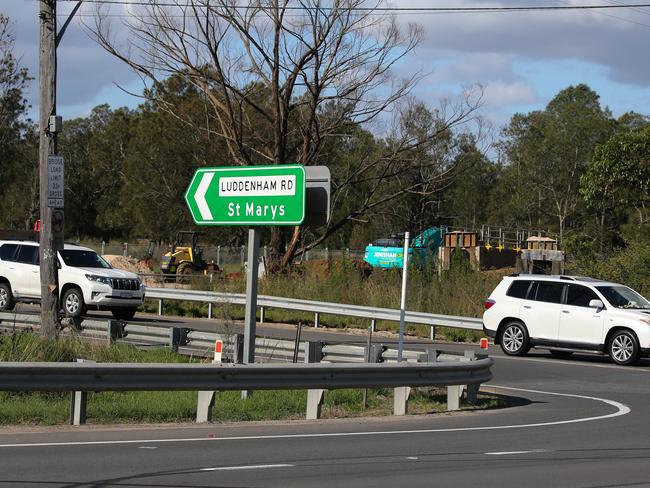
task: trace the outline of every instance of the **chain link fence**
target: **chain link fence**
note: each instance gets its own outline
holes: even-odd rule
[[[119,243],[92,242],[82,244],[95,250],[102,255],[119,255],[139,259],[152,258],[154,263],[159,262],[160,257],[171,248],[170,246],[127,242]],[[207,262],[215,262],[218,266],[231,265],[244,266],[247,256],[247,247],[243,245],[238,247],[220,246],[201,246],[203,257]],[[296,262],[301,262],[313,260],[336,260],[349,259],[358,260],[363,259],[364,250],[345,248],[347,249],[330,249],[326,247],[319,247],[307,251],[296,258]],[[268,259],[270,250],[267,245],[260,249],[260,255]]]

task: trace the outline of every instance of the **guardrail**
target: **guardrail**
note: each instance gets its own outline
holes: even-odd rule
[[[287,298],[259,295],[256,304],[261,308],[260,321],[264,323],[264,308],[273,308],[309,312],[315,313],[314,326],[319,327],[321,314],[336,315],[370,319],[373,332],[378,320],[382,320],[400,322],[400,310],[382,308]],[[212,317],[212,304],[225,303],[239,305],[243,305],[247,302],[244,294],[160,288],[148,288],[146,292],[147,299],[155,299],[159,301],[158,313],[162,315],[162,305],[164,300],[191,301],[209,304],[208,317]],[[406,311],[405,318],[406,323],[425,325],[432,327],[431,332],[433,337],[435,327],[440,326],[482,331],[482,319],[410,311]]]
[[[197,402],[197,422],[209,422],[215,399],[215,391],[304,389],[308,390],[306,419],[319,419],[325,389],[394,387],[394,415],[406,415],[411,386],[447,386],[449,409],[456,409],[465,384],[468,388],[468,399],[475,401],[480,384],[490,380],[493,360],[489,358],[460,362],[437,362],[434,354],[433,361],[423,364],[401,363],[389,364],[289,364],[280,366],[272,364],[255,365],[155,364],[105,364],[85,362],[73,363],[0,363],[0,391],[25,391],[72,392],[71,423],[85,423],[86,391],[176,391],[199,390]]]
[[[451,363],[486,360],[486,356],[467,351],[462,355],[433,350],[403,350],[403,363],[397,363],[397,350],[383,344],[370,344],[370,352],[366,346],[305,341],[299,344],[294,341],[257,337],[256,342],[256,361],[320,363],[325,369],[299,367],[296,371],[309,371],[309,374],[300,373],[302,383],[274,383],[257,377],[246,380],[253,383],[235,383],[233,377],[221,375],[219,380],[209,376],[199,380],[189,380],[171,385],[163,382],[164,389],[190,389],[207,387],[219,389],[309,388],[307,407],[307,419],[319,418],[325,388],[335,388],[395,386],[394,409],[395,415],[405,415],[411,386],[418,386],[431,380],[429,370],[418,368],[415,380],[398,376],[399,382],[393,374],[421,361],[437,364],[435,381],[431,386],[447,386],[448,411],[460,408],[459,400],[467,384],[467,401],[475,401],[480,383],[485,381],[485,371],[476,372],[475,368],[456,367]],[[121,341],[142,346],[169,346],[182,353],[201,356],[212,356],[215,340],[224,342],[224,360],[231,363],[241,363],[244,337],[240,334],[219,334],[163,325],[149,326],[113,320],[86,320],[68,323],[75,334],[87,339],[110,342]],[[33,363],[41,369],[18,368],[9,375],[5,375],[4,365],[12,363],[0,363],[0,389],[56,391],[74,391],[72,398],[72,419],[75,424],[84,423],[86,395],[83,389],[101,391],[104,384],[116,389],[159,389],[161,379],[146,384],[136,375],[130,380],[119,383],[124,368],[114,370],[92,370],[99,376],[83,375],[96,366],[67,364],[57,377],[45,363]],[[0,313],[0,332],[17,332],[40,329],[40,315],[11,313]],[[197,422],[207,422],[214,402],[214,392],[200,390],[197,407]],[[346,372],[345,381],[331,374],[360,366],[356,375]],[[384,363],[382,371],[386,376],[376,380],[377,363]],[[190,365],[198,371],[215,371],[213,366]],[[149,368],[149,365],[138,365],[134,372]],[[247,371],[254,371],[258,365],[246,365]],[[278,371],[267,365],[259,371]],[[200,381],[222,381],[226,383],[205,384]],[[441,368],[442,364],[453,365],[451,369]],[[375,363],[375,369],[369,368],[365,363]],[[473,377],[459,376],[461,370]],[[76,382],[79,374],[86,382]],[[328,364],[342,366],[328,369]],[[442,371],[456,376],[442,376]],[[228,371],[225,366],[219,369],[222,373]],[[172,374],[177,380],[184,375]],[[399,369],[389,369],[396,365]]]
[[[97,341],[120,342],[138,346],[153,346],[170,347],[186,355],[202,357],[212,357],[215,341],[222,340],[224,347],[224,362],[239,362],[243,340],[242,334],[197,331],[189,328],[170,326],[164,323],[144,325],[131,322],[111,320],[84,319],[74,324],[70,324],[72,329],[83,338]],[[256,362],[293,362],[295,354],[298,361],[304,361],[306,341],[296,345],[296,340],[256,337]],[[365,340],[363,345],[358,344],[321,342],[319,361],[333,363],[358,363],[368,361]],[[40,315],[35,314],[0,312],[0,332],[40,330]],[[374,362],[397,362],[397,348],[379,343],[372,343]],[[404,361],[416,362],[422,350],[411,349],[407,346],[403,352]]]

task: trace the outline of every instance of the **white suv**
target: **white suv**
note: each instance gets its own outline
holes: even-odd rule
[[[650,302],[630,288],[619,284],[579,277],[534,275],[513,275],[503,279],[485,303],[483,326],[485,333],[495,339],[495,344],[499,344],[507,355],[525,355],[531,347],[547,348],[554,356],[565,357],[578,350],[608,354],[615,363],[624,365],[633,364],[640,356],[650,356]]]
[[[139,305],[143,303],[146,289],[136,274],[122,270],[114,269],[92,249],[66,244],[63,250],[58,252],[60,303],[66,316],[78,317],[84,314],[88,307],[112,311],[113,316],[118,319],[127,320],[134,316]],[[36,303],[40,301],[41,291],[39,256],[39,246],[38,242],[22,241],[0,241],[0,311],[12,310],[16,301]]]

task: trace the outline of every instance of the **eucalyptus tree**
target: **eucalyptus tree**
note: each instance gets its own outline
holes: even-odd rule
[[[609,110],[601,107],[598,94],[585,85],[581,84],[561,90],[542,111],[535,111],[528,114],[516,114],[503,132],[504,138],[500,146],[504,160],[505,167],[499,184],[504,186],[500,193],[511,198],[505,198],[502,209],[516,222],[524,222],[533,227],[553,227],[563,239],[569,220],[579,213],[583,204],[579,195],[580,177],[589,169],[596,146],[606,141],[614,132],[616,124]]]
[[[365,0],[252,0],[243,3],[235,0],[172,0],[129,6],[129,14],[124,20],[126,36],[118,34],[111,22],[110,7],[100,6],[91,29],[100,45],[126,63],[153,89],[145,92],[172,115],[181,118],[198,132],[206,132],[221,139],[227,150],[228,163],[236,165],[296,163],[306,165],[323,163],[322,153],[328,139],[341,137],[352,126],[375,122],[407,95],[420,78],[419,71],[400,79],[394,75],[395,68],[418,44],[422,36],[418,25],[399,26],[394,17],[372,9],[382,3]],[[403,134],[401,139],[393,140],[371,158],[352,162],[333,183],[333,203],[342,201],[336,195],[367,189],[357,200],[359,205],[342,214],[333,209],[334,217],[328,226],[311,232],[311,240],[306,242],[302,226],[287,230],[271,228],[271,246],[278,264],[287,265],[299,251],[319,243],[348,223],[363,216],[384,202],[398,198],[419,188],[408,183],[400,189],[391,188],[384,196],[384,184],[396,181],[395,161],[423,142]],[[173,75],[179,75],[202,94],[207,108],[203,119],[182,117],[163,89],[165,79]],[[477,107],[476,98],[464,98],[468,103],[444,120],[448,129],[469,119]],[[440,130],[429,132],[428,137],[438,137]]]
[[[28,106],[24,93],[31,79],[26,68],[22,67],[14,55],[14,38],[10,19],[0,12],[0,182],[0,206],[4,209],[12,209],[12,212],[0,212],[0,225],[28,227],[38,212],[38,169],[31,150],[30,125],[26,117]],[[36,183],[36,190],[30,191]]]

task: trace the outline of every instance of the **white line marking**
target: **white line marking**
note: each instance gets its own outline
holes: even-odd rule
[[[419,460],[419,458],[414,456],[409,456],[411,457],[406,457],[407,460]]]
[[[158,448],[159,447],[151,446],[140,446],[139,449],[145,449],[154,450]]]
[[[227,471],[257,469],[277,468],[290,467],[296,467],[292,464],[270,464],[268,465],[261,465],[239,466],[218,467],[212,468],[203,468],[199,471]]]
[[[259,440],[342,437],[388,435],[434,433],[500,430],[561,425],[609,419],[628,414],[631,410],[628,406],[616,401],[602,398],[571,394],[542,391],[486,384],[486,387],[546,395],[559,396],[591,400],[604,403],[614,407],[617,411],[610,414],[559,421],[544,422],[525,424],[456,428],[401,430],[387,431],[351,432],[298,434],[287,434],[260,436],[211,437],[193,438],[149,439],[102,441],[58,442],[12,444],[0,444],[0,448],[25,447],[47,447],[129,444],[191,442],[214,441]]]
[[[212,220],[213,218],[212,214],[208,205],[205,198],[208,188],[215,174],[206,172],[202,176],[201,181],[197,189],[194,197],[200,212],[203,220]]]
[[[532,453],[538,453],[549,452],[549,451],[541,449],[539,450],[515,451],[493,452],[488,452],[484,454],[489,455],[496,455],[494,456],[505,455],[525,454]]]

